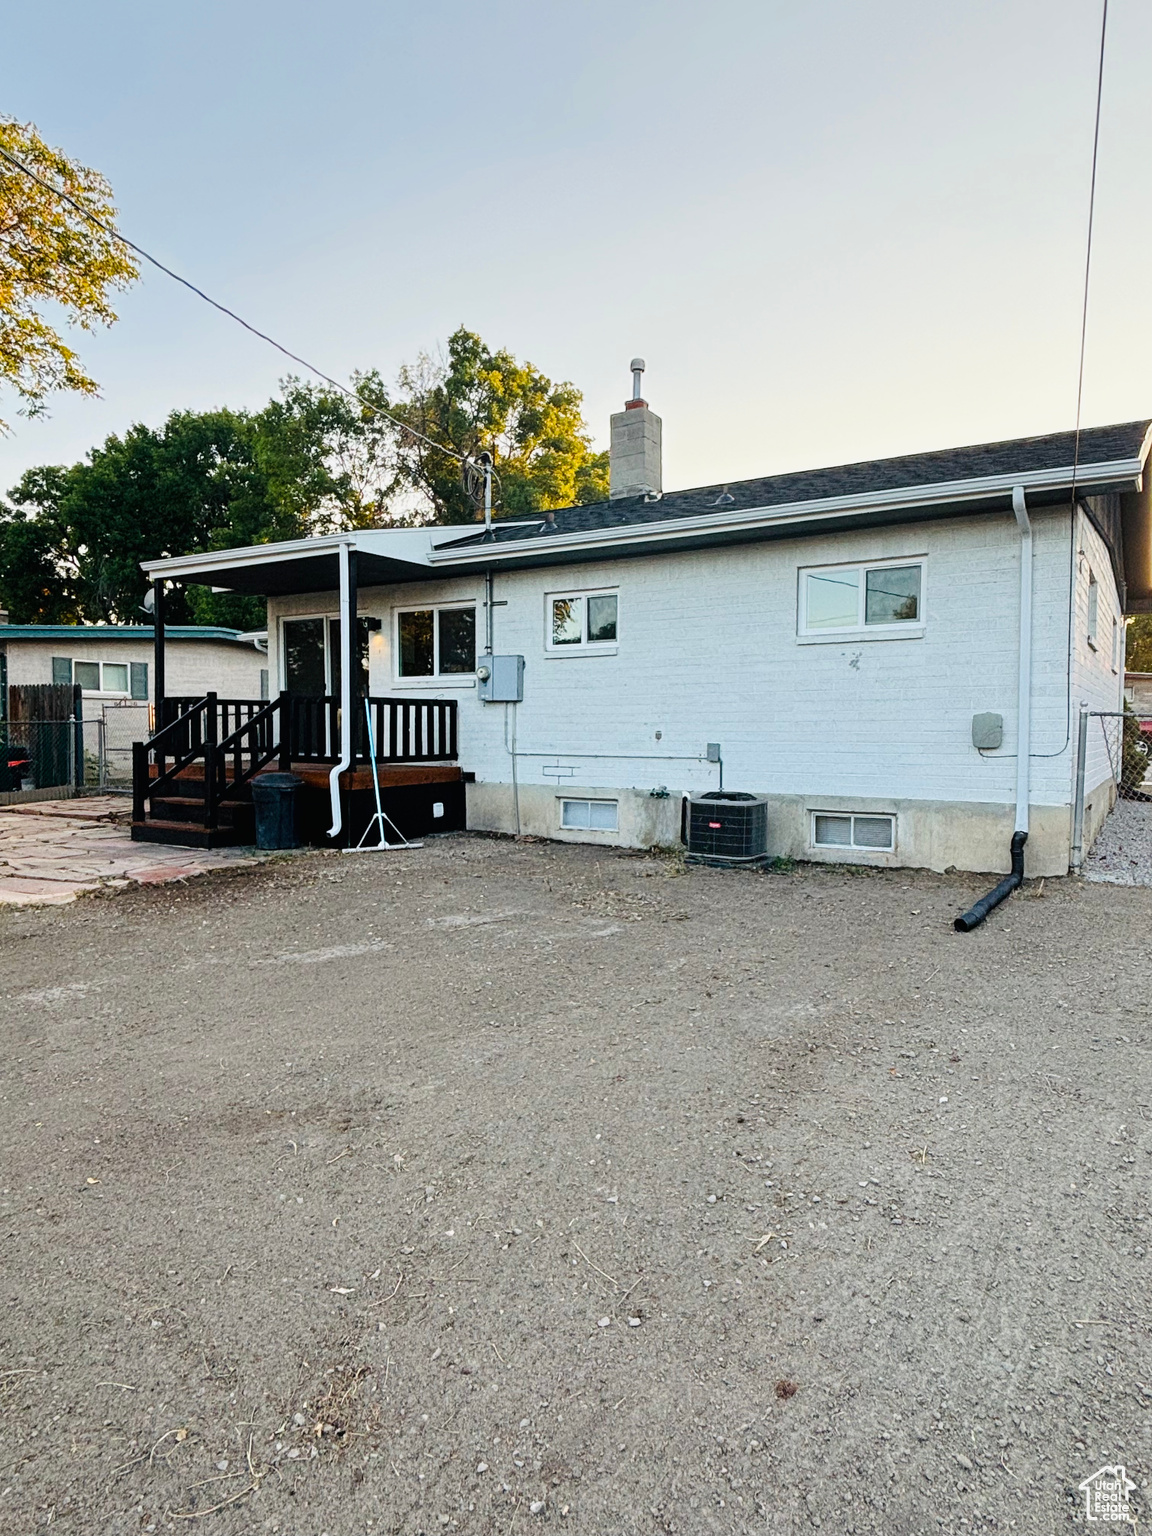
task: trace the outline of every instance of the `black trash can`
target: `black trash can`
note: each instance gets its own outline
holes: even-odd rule
[[[259,775],[252,780],[252,797],[255,815],[256,846],[263,850],[295,849],[301,846],[298,828],[298,796],[304,782],[294,774],[274,772]]]

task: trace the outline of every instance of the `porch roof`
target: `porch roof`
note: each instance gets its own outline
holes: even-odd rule
[[[398,530],[372,530],[221,550],[141,563],[149,578],[198,583],[250,595],[273,596],[336,590],[339,584],[339,549],[346,544],[357,552],[358,583],[361,587],[424,579],[432,575],[428,561],[431,533],[444,530],[406,529]]]

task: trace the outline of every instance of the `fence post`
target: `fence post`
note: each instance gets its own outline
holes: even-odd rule
[[[204,790],[205,796],[205,827],[210,830],[216,827],[218,818],[217,801],[217,754],[218,732],[217,697],[216,692],[209,692],[206,697]]]
[[[1081,704],[1078,728],[1076,769],[1071,856],[1071,868],[1074,873],[1079,873],[1083,860],[1083,835],[1086,759],[1089,711]]]
[[[133,760],[133,820],[142,823],[145,819],[145,805],[148,770],[148,747],[146,742],[134,742],[132,746]]]

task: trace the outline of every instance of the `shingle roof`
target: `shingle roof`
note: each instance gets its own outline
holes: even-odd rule
[[[673,492],[651,501],[639,496],[555,510],[555,535],[613,529],[624,525],[655,524],[726,510],[733,512],[842,497],[1070,468],[1075,455],[1075,432],[1057,433],[752,479]],[[1138,458],[1152,422],[1147,419],[1081,431],[1079,461],[1081,467]],[[501,526],[497,520],[494,538],[501,543],[530,539],[539,535],[539,523],[523,526]],[[470,532],[460,538],[436,545],[440,551],[467,547],[484,539],[482,533]]]

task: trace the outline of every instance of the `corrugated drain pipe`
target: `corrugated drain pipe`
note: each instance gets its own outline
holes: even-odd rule
[[[1024,874],[1024,848],[1029,832],[1032,612],[1033,578],[1033,532],[1027,509],[1024,488],[1018,485],[1012,492],[1012,505],[1021,536],[1020,553],[1020,597],[1016,804],[1015,826],[1010,845],[1011,873],[963,914],[954,920],[956,931],[967,932],[981,924],[990,912],[1023,882]]]

